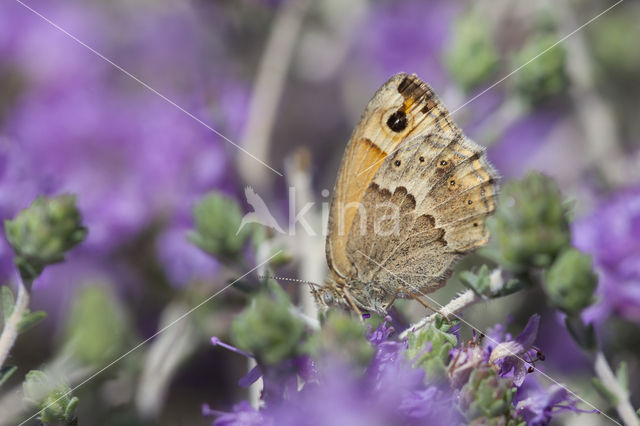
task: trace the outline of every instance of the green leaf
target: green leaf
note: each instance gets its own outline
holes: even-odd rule
[[[460,272],[459,276],[462,283],[467,287],[471,289],[475,292],[480,296],[484,296],[489,292],[490,286],[490,271],[488,267],[483,264],[477,272],[465,271]]]
[[[124,309],[119,300],[110,290],[107,286],[91,284],[81,289],[75,296],[70,308],[66,323],[64,352],[73,354],[74,358],[84,365],[95,366],[105,364],[124,350],[127,343],[129,327]]]
[[[67,422],[71,422],[75,419],[76,415],[75,411],[79,402],[79,401],[78,397],[73,397],[66,406],[64,414],[65,417]]]
[[[519,291],[526,287],[526,283],[522,281],[515,278],[512,278],[505,284],[503,289],[493,296],[498,297],[509,295]]]
[[[627,363],[623,361],[622,361],[619,366],[616,372],[616,376],[618,381],[622,388],[628,391],[629,389],[628,376],[628,372]]]
[[[375,349],[367,339],[365,324],[357,318],[339,310],[328,312],[320,332],[313,334],[301,347],[304,353],[308,353],[318,359],[323,359],[328,356],[344,365],[353,365],[364,367],[368,365],[375,353]]]
[[[512,379],[499,377],[496,371],[489,364],[482,364],[472,370],[467,382],[461,387],[459,395],[459,405],[463,412],[469,424],[480,425],[478,424],[489,425],[506,424],[505,419],[510,417],[514,417],[515,413],[512,402],[515,391],[513,384]]]
[[[3,315],[3,320],[5,324],[13,311],[15,303],[15,300],[12,292],[8,286],[2,286],[0,295],[1,299],[1,303]]]
[[[34,312],[26,312],[23,316],[23,318],[19,321],[18,326],[18,332],[22,333],[33,327],[47,316],[47,313],[43,311],[38,311]]]
[[[232,286],[243,293],[248,294],[254,294],[257,290],[256,286],[255,284],[248,281],[242,280],[237,281],[233,282],[231,279],[226,283],[229,284],[233,283]]]
[[[446,379],[447,366],[450,358],[449,354],[453,347],[457,345],[457,337],[449,332],[453,325],[440,320],[436,317],[436,324],[428,326],[418,332],[409,334],[408,342],[409,346],[405,352],[405,356],[416,367],[422,368],[426,374],[425,378],[431,382],[440,382]]]
[[[274,365],[290,357],[299,355],[300,345],[305,333],[305,324],[290,312],[291,303],[288,296],[277,283],[270,281],[266,289],[253,298],[250,306],[234,318],[231,327],[231,340],[239,348],[255,355],[258,361],[270,365]]]
[[[17,369],[17,366],[14,366],[6,365],[1,368],[0,369],[0,386],[2,386],[8,379]]]
[[[595,389],[613,406],[617,405],[618,401],[617,397],[604,385],[600,379],[594,377],[592,379],[592,383]]]

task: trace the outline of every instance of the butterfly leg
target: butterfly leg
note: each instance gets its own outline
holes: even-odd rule
[[[409,293],[410,297],[414,299],[428,309],[442,316],[445,321],[449,322],[449,321],[448,317],[443,314],[442,312],[426,303],[426,302],[414,294],[413,293]]]
[[[395,291],[392,298],[391,299],[384,307],[385,311],[391,308],[399,293],[400,288],[398,287]]]
[[[451,364],[448,369],[450,373],[453,372],[463,350],[461,349],[457,352],[456,356]],[[467,346],[464,351],[466,352],[468,349],[468,343]]]
[[[347,289],[343,287],[342,289],[343,295],[344,293],[345,298],[349,304],[357,314],[359,316],[360,320],[364,322],[363,315],[362,313],[355,303],[351,295]]]

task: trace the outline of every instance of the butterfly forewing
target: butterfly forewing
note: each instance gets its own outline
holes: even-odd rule
[[[407,75],[402,73],[394,76],[382,86],[369,103],[347,146],[336,182],[331,207],[326,248],[327,260],[331,271],[344,279],[353,273],[353,265],[346,255],[347,240],[359,204],[368,186],[386,158],[405,142],[433,130],[440,132],[456,132],[457,129],[450,119],[447,111],[429,86],[414,75]]]

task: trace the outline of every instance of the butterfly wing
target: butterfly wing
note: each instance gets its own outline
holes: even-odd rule
[[[433,131],[401,144],[395,152],[386,158],[365,190],[360,209],[356,212],[347,242],[346,255],[357,271],[358,282],[372,284],[369,293],[377,291],[382,299],[392,297],[398,287],[403,289],[401,296],[430,292],[441,286],[453,263],[462,255],[488,242],[486,218],[495,208],[495,198],[497,194],[497,173],[488,162],[483,148],[465,137],[459,131],[449,132]]]
[[[353,265],[347,254],[347,240],[359,204],[372,180],[385,161],[403,142],[433,130],[440,132],[458,132],[447,111],[429,86],[416,76],[402,73],[392,77],[382,86],[369,103],[347,146],[335,185],[331,206],[326,245],[327,262],[331,271],[344,279],[353,273]]]

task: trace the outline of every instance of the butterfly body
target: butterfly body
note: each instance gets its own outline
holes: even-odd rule
[[[483,148],[465,137],[450,119],[448,112],[428,85],[414,75],[398,74],[385,83],[369,103],[347,146],[337,180],[331,205],[326,251],[329,273],[323,288],[315,292],[320,307],[338,304],[365,311],[384,313],[396,298],[404,298],[431,292],[444,285],[456,260],[468,252],[486,243],[489,238],[484,219],[494,210],[497,191],[497,174],[487,161]]]

